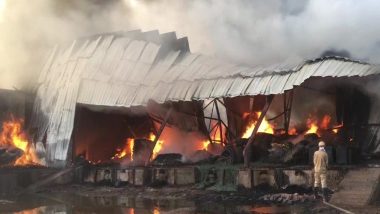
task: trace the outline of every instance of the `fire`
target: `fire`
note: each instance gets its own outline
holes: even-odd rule
[[[327,115],[325,115],[322,120],[320,127],[323,129],[328,129],[330,125],[331,121],[331,116]]]
[[[214,127],[210,133],[211,142],[210,140],[205,140],[201,142],[202,150],[208,151],[208,148],[211,143],[221,144],[222,142],[222,136],[224,136],[226,129],[225,131],[224,126],[220,126],[214,121],[212,121],[212,123],[211,127]]]
[[[339,129],[343,127],[343,124],[339,124],[341,125],[335,126],[332,130],[336,135],[338,133]]]
[[[159,153],[162,149],[164,142],[163,140],[158,140],[153,150],[152,154],[152,158],[151,158],[152,160],[156,158]],[[153,133],[150,133],[149,137],[149,141],[150,139],[153,143],[156,137]]]
[[[265,133],[274,134],[274,126],[267,121],[266,117],[264,117],[263,121],[262,121],[258,130],[259,133]],[[257,119],[256,118],[259,118],[261,114],[261,112],[256,112],[256,117],[254,120],[251,121],[248,127],[244,133],[242,137],[243,138],[249,138],[251,135],[256,125],[257,121]]]
[[[117,152],[111,159],[116,159],[114,158],[121,159],[129,155],[130,160],[133,160],[134,141],[134,139],[130,138],[129,138],[128,138],[125,143],[124,147],[122,149],[118,149]]]
[[[318,129],[319,129],[317,124],[313,122],[309,125],[308,124],[308,128],[309,128],[306,132],[305,134],[313,134],[311,133],[317,134]]]
[[[160,212],[159,208],[155,207],[153,211],[153,214],[160,214]]]
[[[128,141],[130,152],[130,160],[132,160],[133,162],[134,148],[134,139],[128,139]]]
[[[210,141],[208,140],[206,140],[202,142],[202,147],[203,145],[202,150],[203,150],[207,151],[208,149],[208,145],[209,147]]]
[[[291,135],[297,135],[298,132],[297,132],[296,128],[290,128],[292,129],[288,130],[288,134]]]
[[[319,135],[318,131],[319,132],[322,130],[327,130],[331,128],[331,116],[329,115],[324,115],[322,119],[319,123],[318,120],[311,117],[310,116],[307,120],[307,125],[308,129],[305,133],[305,134],[309,134],[314,133]],[[331,130],[335,133],[339,132],[337,131],[344,125],[340,125],[335,127]]]
[[[39,158],[37,157],[35,149],[32,144],[28,142],[26,135],[23,131],[22,128],[24,121],[21,119],[14,119],[12,116],[12,119],[3,123],[2,131],[0,135],[0,147],[12,148],[17,148],[23,151],[23,155],[15,161],[14,165],[18,165],[39,164],[40,162]]]

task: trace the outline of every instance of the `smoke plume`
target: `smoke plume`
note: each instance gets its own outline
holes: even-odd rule
[[[333,1],[325,0],[302,1],[294,0],[236,0],[232,1],[224,0],[92,0],[27,0],[0,0],[0,50],[0,88],[21,87],[35,78],[36,74],[40,67],[45,51],[55,44],[72,40],[78,37],[109,31],[130,30],[138,28],[145,30],[157,29],[161,32],[176,31],[179,36],[188,36],[192,51],[210,55],[227,60],[250,65],[275,63],[290,59],[304,59],[318,57],[327,50],[345,50],[354,58],[376,63],[380,63],[380,25],[375,21],[380,19],[378,11],[380,7],[380,1],[374,0],[337,0]]]

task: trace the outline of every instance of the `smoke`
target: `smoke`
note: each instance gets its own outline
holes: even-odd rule
[[[47,52],[56,44],[69,42],[79,37],[109,31],[113,31],[128,28],[126,20],[127,13],[127,9],[122,2],[115,0],[100,1],[98,0],[83,0],[79,1],[71,0],[33,0],[33,2],[25,0],[0,0],[0,33],[0,88],[16,88],[23,89],[32,87],[38,75],[38,71],[42,68],[43,62],[46,57]]]
[[[179,34],[189,36],[191,50],[247,64],[268,64],[282,61],[288,59],[310,58],[320,56],[324,51],[329,49],[346,50],[351,53],[353,58],[376,62],[380,61],[379,37],[380,33],[380,26],[374,21],[379,19],[380,15],[377,11],[380,5],[380,1],[370,0],[359,1],[351,0],[339,0],[331,2],[327,0],[305,1],[290,0],[284,1],[277,0],[261,1],[240,0],[231,2],[226,0],[202,0],[184,1],[163,0],[159,1],[144,1],[136,6],[137,10],[132,10],[131,18],[135,25],[147,30],[158,28],[165,31],[176,30]]]
[[[380,17],[378,10],[380,6],[380,1],[374,0],[337,0],[333,1],[325,0],[302,1],[294,0],[236,0],[232,1],[226,0],[87,0],[78,1],[72,0],[33,0],[33,4],[26,0],[0,0],[0,2],[6,1],[6,6],[0,15],[0,57],[1,87],[11,87],[17,83],[24,83],[32,79],[38,70],[44,51],[54,44],[72,40],[78,37],[109,31],[130,30],[139,28],[143,30],[150,30],[157,29],[163,32],[176,31],[179,36],[188,36],[192,51],[214,56],[226,60],[250,65],[275,63],[290,59],[295,60],[312,58],[317,57],[327,50],[346,50],[353,58],[365,60],[374,63],[380,63],[380,26],[376,22]]]

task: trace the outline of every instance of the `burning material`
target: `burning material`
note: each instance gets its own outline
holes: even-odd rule
[[[202,147],[203,145],[202,150],[208,151],[206,150],[208,150],[208,146],[209,146],[211,142],[208,140],[206,140],[202,142]]]
[[[289,128],[288,134],[291,135],[297,135],[298,133],[296,129],[297,128],[291,128],[290,130]]]
[[[214,127],[211,132],[210,135],[212,143],[221,144],[222,140],[221,136],[223,136],[225,132],[225,130],[221,130],[220,126],[216,125],[213,125]],[[211,143],[210,140],[204,140],[203,142],[202,140],[201,146],[202,146],[201,150],[209,151],[210,148],[209,147]]]
[[[332,130],[336,135],[338,133],[339,129],[343,127],[343,124],[339,124],[341,125],[335,126]]]
[[[197,132],[183,132],[174,128],[168,128],[164,130],[160,137],[157,141],[155,145],[153,145],[156,137],[152,132],[147,137],[143,138],[134,139],[130,138],[126,139],[122,147],[118,148],[114,154],[111,158],[111,160],[116,161],[121,161],[125,164],[133,163],[134,165],[139,164],[146,161],[146,160],[150,154],[150,161],[154,160],[161,154],[171,154],[175,153],[182,154],[186,157],[190,157],[198,150],[211,150],[215,149],[208,146],[212,143],[208,140],[201,140],[205,138]],[[218,141],[215,141],[215,145],[219,145],[222,144]],[[94,162],[95,165],[100,162]]]
[[[257,121],[261,114],[261,112],[256,112],[253,119],[252,118],[247,128],[242,137],[243,138],[248,138],[251,136],[252,132],[256,125]],[[265,116],[259,128],[258,133],[263,133],[274,134],[274,125],[270,124],[266,118]]]
[[[155,159],[161,150],[162,150],[164,142],[163,140],[157,140],[157,142],[153,150],[151,160]],[[153,143],[154,142],[156,137],[152,132],[149,137],[149,141],[150,139]]]
[[[7,121],[3,123],[2,131],[0,135],[0,147],[8,149],[18,149],[23,152],[21,156],[14,163],[14,165],[40,165],[41,162],[37,155],[33,144],[28,142],[26,134],[22,131],[24,121],[21,119],[16,119],[12,117],[10,121]]]
[[[318,130],[319,129],[317,124],[313,121],[310,121],[309,123],[309,118],[307,123],[308,123],[307,127],[308,125],[308,130],[304,133],[307,134],[317,134]]]
[[[124,147],[122,149],[118,149],[117,152],[111,159],[124,159],[127,155],[132,162],[133,160],[134,142],[135,140],[131,138],[128,138],[125,143]]]
[[[340,128],[344,126],[340,125],[333,128],[331,126],[331,116],[329,115],[324,115],[323,117],[320,121],[311,116],[307,119],[307,124],[308,130],[304,133],[307,134],[316,134],[319,136],[320,136],[322,131],[325,131],[330,129],[335,133],[337,133],[339,129]]]
[[[160,214],[160,212],[159,208],[155,207],[153,211],[153,214]]]

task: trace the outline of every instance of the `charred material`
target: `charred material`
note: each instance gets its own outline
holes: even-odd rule
[[[0,147],[0,166],[11,165],[13,165],[17,159],[21,157],[24,153],[21,149],[15,148],[5,148]]]
[[[175,166],[182,165],[183,163],[183,157],[181,154],[175,153],[170,153],[166,154],[159,154],[151,163],[152,166]]]

